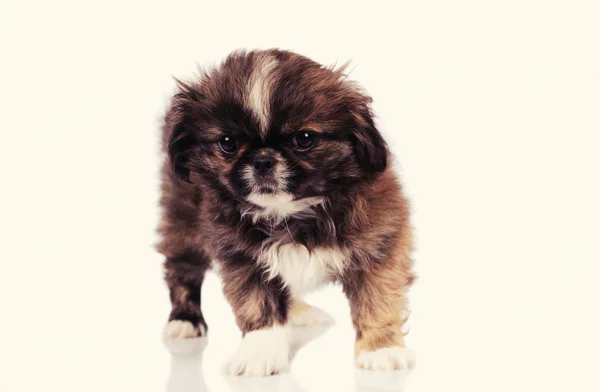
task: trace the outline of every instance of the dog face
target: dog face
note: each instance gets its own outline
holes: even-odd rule
[[[220,192],[221,197],[246,202],[261,209],[284,217],[297,213],[324,200],[330,192],[341,189],[384,170],[387,163],[387,148],[373,121],[370,108],[371,99],[346,79],[341,70],[326,68],[302,56],[284,51],[267,51],[237,52],[231,55],[217,68],[203,74],[198,82],[186,83],[178,82],[179,92],[173,99],[171,108],[167,116],[168,152],[173,171],[180,179],[190,182],[190,173],[194,173]]]

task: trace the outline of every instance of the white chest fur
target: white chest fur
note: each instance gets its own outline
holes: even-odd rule
[[[293,243],[281,244],[276,243],[270,246],[263,251],[261,258],[261,262],[267,267],[270,280],[278,275],[287,287],[296,295],[310,291],[329,281],[333,274],[342,272],[344,268],[346,257],[343,252],[336,248],[315,248],[310,253],[305,246],[299,245]]]

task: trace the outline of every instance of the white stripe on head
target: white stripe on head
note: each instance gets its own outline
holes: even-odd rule
[[[270,106],[271,92],[274,82],[274,68],[278,65],[278,61],[269,55],[258,55],[255,60],[252,72],[248,81],[245,102],[247,109],[253,112],[255,118],[258,122],[260,127],[260,133],[263,138],[266,136],[270,119]]]

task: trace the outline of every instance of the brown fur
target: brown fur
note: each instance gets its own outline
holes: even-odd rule
[[[173,304],[172,319],[180,317],[197,325],[204,322],[198,301],[190,300],[198,292],[205,272],[212,260],[219,263],[225,295],[235,312],[237,322],[243,333],[287,322],[294,295],[279,277],[267,280],[265,266],[258,262],[267,244],[295,242],[308,248],[342,248],[347,255],[342,271],[332,272],[331,279],[342,283],[351,305],[353,322],[357,331],[356,351],[372,351],[382,347],[404,346],[402,331],[407,289],[414,280],[410,255],[412,247],[409,206],[397,177],[389,164],[391,156],[373,121],[369,97],[345,80],[341,70],[332,70],[291,52],[273,51],[235,52],[219,67],[202,75],[200,80],[187,83],[178,82],[179,92],[175,95],[165,118],[163,146],[167,155],[162,174],[162,221],[159,228],[161,240],[156,248],[166,256],[167,279]],[[277,223],[268,219],[252,220],[262,209],[246,200],[247,191],[238,173],[240,165],[260,150],[261,143],[273,143],[270,152],[293,169],[293,194],[298,198],[321,196],[325,201]],[[265,138],[258,130],[260,125],[247,109],[245,92],[253,71],[265,62],[265,58],[278,59],[272,74],[273,89],[268,95],[272,122]],[[294,152],[282,142],[302,128],[319,133],[318,143],[307,153]],[[234,155],[222,154],[216,141],[225,132],[231,132],[243,143]]]

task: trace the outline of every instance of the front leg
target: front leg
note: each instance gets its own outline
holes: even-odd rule
[[[238,260],[238,262],[229,263],[223,266],[222,270],[224,294],[231,305],[235,314],[237,323],[244,335],[238,348],[229,361],[226,368],[226,372],[231,375],[256,376],[266,376],[278,373],[287,367],[289,359],[291,341],[290,330],[288,323],[288,312],[290,305],[290,297],[279,278],[267,280],[262,270],[251,264],[249,260]]]
[[[352,318],[356,332],[355,353],[357,365],[363,369],[388,371],[407,368],[413,364],[415,360],[414,352],[405,347],[402,329],[404,323],[405,303],[405,293],[413,278],[412,274],[403,267],[403,263],[391,260],[386,263],[368,265],[363,271],[357,271],[346,276],[344,283],[344,290],[350,302]]]
[[[201,310],[201,289],[205,273],[210,264],[210,259],[201,251],[186,251],[175,257],[168,257],[165,263],[165,279],[169,288],[172,309],[165,330],[166,336],[170,339],[180,339],[193,338],[207,335],[207,326]]]

